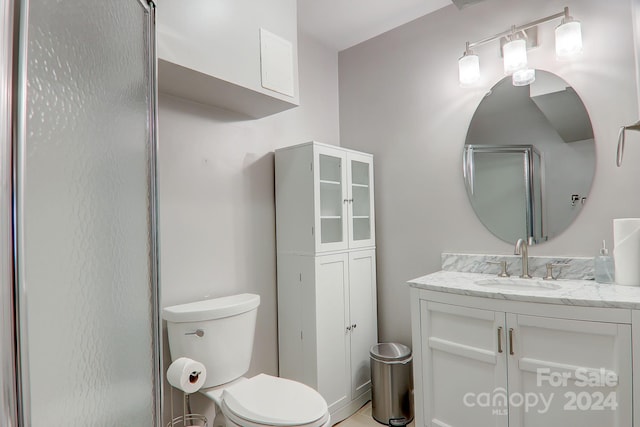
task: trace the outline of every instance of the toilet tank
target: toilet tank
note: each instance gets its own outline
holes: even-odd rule
[[[253,347],[257,311],[260,301],[260,296],[252,294],[241,294],[231,296],[200,301],[163,308],[163,317],[167,322],[169,346],[172,361],[182,357],[187,357],[202,363],[206,369],[206,380],[202,388],[217,386],[234,380],[245,374],[249,370]]]

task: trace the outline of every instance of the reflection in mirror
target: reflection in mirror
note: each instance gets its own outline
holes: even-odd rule
[[[536,81],[529,86],[515,87],[508,76],[498,82],[484,98],[475,112],[468,130],[463,157],[464,180],[471,204],[480,220],[495,236],[513,244],[519,238],[525,238],[531,244],[543,242],[563,232],[578,215],[587,199],[595,171],[595,144],[591,122],[585,107],[578,95],[563,79],[551,73],[538,70]]]

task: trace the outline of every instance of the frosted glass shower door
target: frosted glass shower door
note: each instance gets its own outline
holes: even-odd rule
[[[18,145],[18,278],[21,346],[20,353],[25,425],[36,427],[81,426],[136,427],[157,426],[158,359],[155,260],[155,157],[154,27],[153,10],[142,0],[114,0],[98,2],[47,0],[29,0],[26,53],[21,62],[21,73],[26,74],[25,116],[21,118],[24,130]]]

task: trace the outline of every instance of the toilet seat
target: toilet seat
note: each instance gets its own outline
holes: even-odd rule
[[[328,408],[325,401],[317,391],[301,383],[264,374],[260,374],[252,378],[237,383],[225,388],[222,394],[221,408],[227,417],[236,424],[247,427],[258,426],[277,426],[282,427],[289,426],[320,427],[328,424],[329,418]]]
[[[239,417],[231,412],[226,405],[223,404],[221,409],[224,415],[227,420],[227,427],[231,426],[244,427],[274,427],[258,423]],[[327,414],[321,419],[311,423],[293,426],[288,427],[331,427],[331,420],[328,411]]]

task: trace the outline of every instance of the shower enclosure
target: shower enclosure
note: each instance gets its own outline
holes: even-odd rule
[[[80,0],[0,0],[0,289],[0,425],[10,427],[104,426],[143,427],[160,426],[161,376],[157,263],[156,181],[155,5],[147,0],[111,0],[107,2],[87,2]]]
[[[479,145],[469,144],[465,146],[463,162],[465,185],[474,210],[487,228],[495,235],[508,242],[514,242],[521,238],[525,238],[529,244],[539,243],[546,240],[543,202],[544,176],[541,154],[533,145]]]

